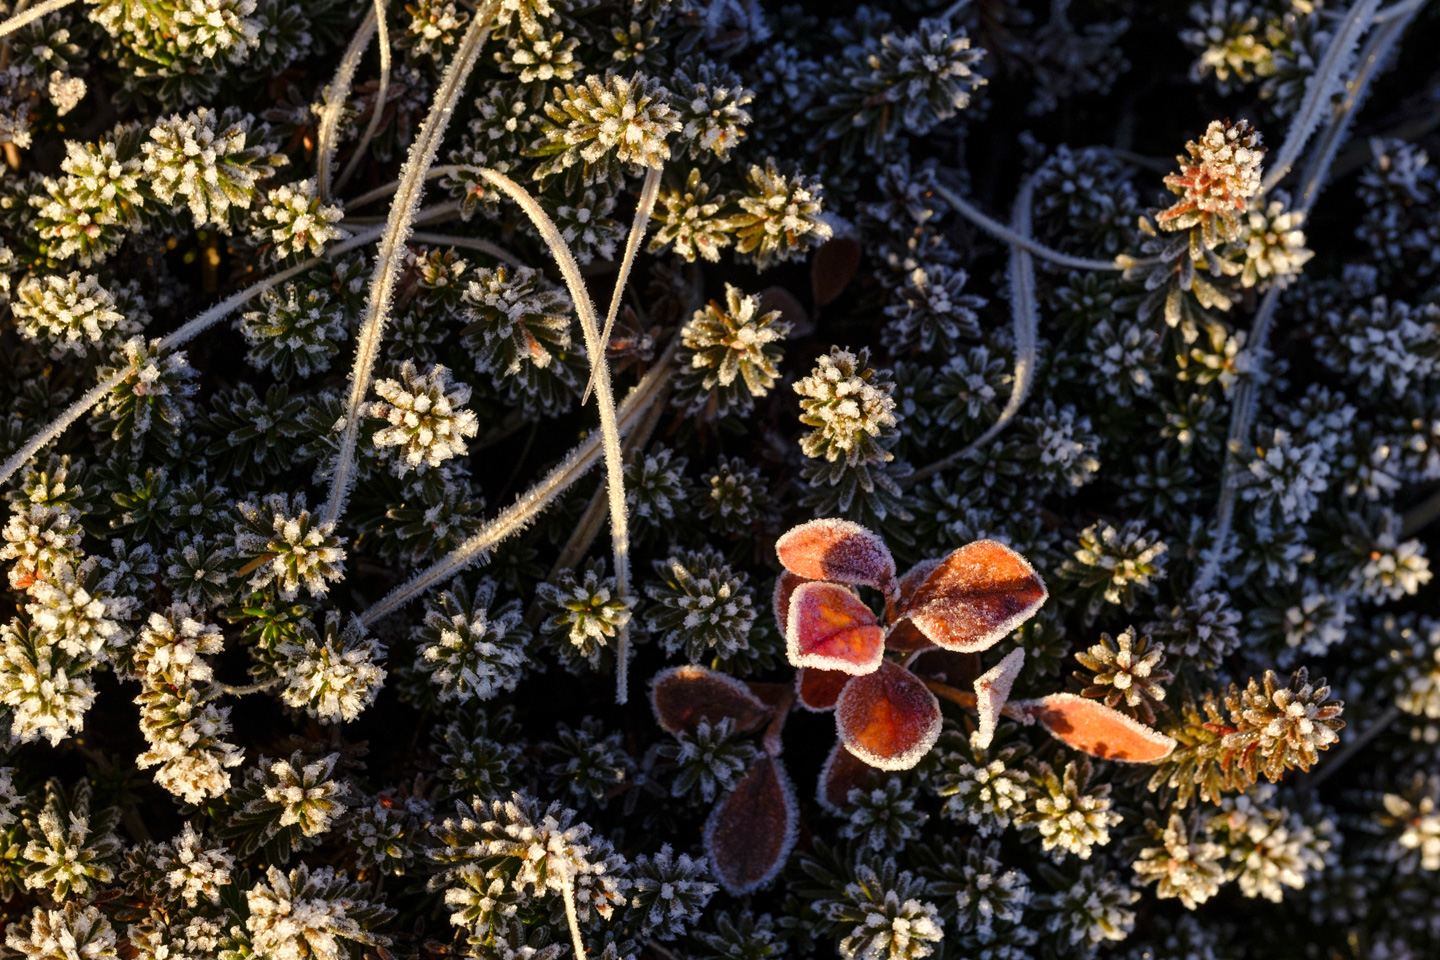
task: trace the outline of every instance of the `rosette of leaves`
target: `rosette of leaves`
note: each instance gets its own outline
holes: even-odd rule
[[[681,652],[694,663],[710,657],[729,658],[745,644],[756,615],[753,606],[753,593],[747,587],[748,578],[731,570],[713,550],[697,551],[681,550],[665,560],[655,562],[654,569],[661,582],[646,587],[646,594],[655,604],[645,613],[646,627],[672,655]]]

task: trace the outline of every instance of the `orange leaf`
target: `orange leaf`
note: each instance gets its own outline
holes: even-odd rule
[[[651,702],[658,724],[669,733],[693,731],[703,719],[713,725],[728,717],[733,720],[736,730],[742,732],[758,729],[773,713],[773,709],[754,696],[743,683],[724,674],[696,665],[685,665],[664,670],[656,675],[651,684]]]
[[[1095,757],[1134,763],[1155,763],[1167,758],[1176,746],[1176,740],[1096,701],[1073,694],[1057,693],[1023,704],[1029,714],[1053,736],[1070,746]]]
[[[874,672],[884,654],[884,635],[873,612],[843,585],[818,581],[801,584],[792,594],[786,632],[787,656],[792,665],[840,671],[854,676]]]
[[[850,675],[839,671],[827,670],[810,667],[803,667],[797,670],[796,679],[796,693],[797,701],[802,708],[812,712],[826,712],[833,709],[843,687],[851,679]]]
[[[880,537],[861,525],[841,519],[818,519],[797,526],[783,534],[776,543],[777,555],[786,569],[799,576],[814,580],[828,580],[842,583],[866,585],[889,591],[893,588],[896,569],[893,557]]]
[[[941,647],[959,652],[978,652],[989,648],[1031,617],[1049,595],[1043,583],[1028,561],[1015,551],[995,541],[981,540],[957,549],[929,574],[902,611],[926,637]]]
[[[794,845],[798,830],[797,806],[791,784],[779,759],[762,754],[746,774],[713,810],[704,830],[704,845],[716,875],[727,892],[737,896],[754,891],[769,884],[779,872]]]
[[[920,679],[893,662],[884,661],[875,673],[853,678],[843,689],[837,702],[836,716],[839,735],[848,750],[867,764],[883,770],[903,770],[915,766],[934,745],[941,729],[941,714],[938,701]]]

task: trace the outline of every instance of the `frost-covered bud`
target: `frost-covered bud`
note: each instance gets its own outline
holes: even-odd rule
[[[1037,480],[1047,480],[1052,487],[1076,489],[1092,481],[1099,472],[1101,464],[1097,455],[1101,442],[1094,430],[1090,418],[1079,414],[1074,406],[1067,404],[1057,408],[1053,401],[1047,399],[1034,415],[1020,418],[1018,426],[1030,439],[1019,452],[1019,457],[1039,465],[1033,472]]]
[[[107,960],[118,957],[115,932],[106,916],[97,907],[71,902],[59,909],[33,908],[27,922],[15,920],[6,933],[6,946],[28,960]]]
[[[648,252],[657,253],[673,245],[674,252],[688,263],[693,263],[697,255],[710,262],[718,262],[721,250],[732,243],[730,220],[719,213],[730,201],[730,195],[718,192],[718,178],[703,179],[699,168],[691,168],[683,186],[674,188],[661,187],[658,192],[653,219],[660,223],[649,243]]]
[[[253,118],[232,107],[220,113],[202,106],[187,116],[177,114],[161,119],[150,131],[149,139],[143,146],[143,167],[150,190],[164,203],[178,203],[188,206],[197,228],[215,226],[222,232],[229,232],[231,208],[249,209],[257,190],[256,181],[269,177],[286,160],[264,139],[269,130],[263,124],[252,128]]]
[[[741,535],[751,532],[756,526],[769,527],[778,522],[778,514],[766,480],[757,468],[749,466],[742,458],[721,456],[717,462],[715,470],[708,478],[708,487],[700,503],[699,512],[701,518],[710,522],[723,534]]]
[[[1227,93],[1259,77],[1274,74],[1274,52],[1265,42],[1266,35],[1258,15],[1260,8],[1245,0],[1203,0],[1191,4],[1189,14],[1195,28],[1181,31],[1180,39],[1200,53],[1190,70],[1191,79],[1198,81],[1213,73],[1220,93]]]
[[[1032,808],[1015,819],[1041,838],[1043,849],[1059,862],[1068,854],[1074,854],[1083,860],[1091,858],[1092,848],[1110,843],[1109,828],[1120,823],[1124,817],[1111,810],[1110,784],[1103,784],[1087,792],[1092,766],[1087,758],[1067,763],[1061,778],[1048,763],[1040,762],[1032,769],[1031,793],[1034,799]]]
[[[782,320],[779,311],[761,312],[758,299],[727,283],[725,306],[713,301],[693,315],[680,331],[682,346],[675,357],[680,368],[676,400],[690,413],[702,413],[709,419],[733,413],[744,414],[753,408],[753,398],[765,396],[779,375],[778,362],[784,354],[780,344],[790,332],[790,324]]]
[[[1083,944],[1093,946],[1108,941],[1123,941],[1135,927],[1136,913],[1129,908],[1141,895],[1109,873],[1098,874],[1094,868],[1087,866],[1082,869],[1078,881],[1068,889],[1038,900],[1037,906],[1045,913],[1045,930],[1060,934],[1062,940],[1072,946]]]
[[[521,29],[518,35],[513,35],[507,46],[494,54],[502,74],[517,74],[519,83],[544,85],[550,81],[570,81],[583,66],[575,58],[575,51],[580,41],[557,30],[553,32],[537,25]]]
[[[646,587],[646,595],[658,605],[646,612],[646,627],[665,647],[669,654],[682,652],[693,662],[715,657],[728,658],[748,643],[748,634],[756,618],[752,592],[747,586],[748,578],[744,573],[736,574],[715,551],[707,549],[699,551],[680,550],[670,558],[653,563],[661,582]]]
[[[634,885],[630,906],[640,920],[640,936],[666,941],[683,935],[701,916],[710,899],[719,888],[711,880],[706,858],[694,860],[687,854],[674,855],[669,844],[663,844],[658,852],[652,856],[643,854],[635,858],[630,870]]]
[[[1237,626],[1241,621],[1241,614],[1233,608],[1228,594],[1222,591],[1212,591],[1189,597],[1182,603],[1160,613],[1165,619],[1146,623],[1141,631],[1162,644],[1171,655],[1199,659],[1202,663],[1215,664],[1240,645],[1240,638]]]
[[[86,900],[115,878],[115,865],[123,846],[114,831],[119,822],[121,812],[115,807],[96,809],[92,806],[92,793],[89,781],[82,779],[72,791],[66,791],[58,779],[52,779],[45,784],[43,803],[35,816],[26,818],[25,826],[29,839],[20,853],[24,886],[30,890],[44,891],[57,902],[72,898]]]
[[[67,564],[52,570],[50,578],[36,583],[30,591],[33,602],[26,605],[34,629],[40,631],[48,644],[57,646],[74,659],[108,661],[127,635],[120,622],[128,617],[131,601],[106,595],[107,591],[97,582],[96,569],[99,562],[92,557],[74,568]]]
[[[894,859],[888,859],[876,867],[863,862],[856,866],[853,881],[847,883],[840,897],[815,902],[816,910],[839,932],[844,933],[839,945],[839,953],[843,960],[919,960],[930,955],[943,937],[939,914],[934,904],[919,898],[926,894],[926,884],[908,871],[898,870]]]
[[[52,274],[26,277],[16,289],[11,304],[11,311],[21,334],[28,338],[49,340],[52,358],[61,358],[68,352],[84,358],[92,347],[101,346],[106,340],[131,335],[140,329],[139,323],[118,311],[116,297],[100,285],[97,277],[73,272],[66,276]]]
[[[1289,196],[1278,190],[1268,204],[1250,210],[1241,228],[1238,244],[1245,249],[1241,282],[1244,287],[1258,286],[1263,290],[1272,285],[1283,289],[1300,274],[1304,266],[1315,254],[1305,246],[1306,239],[1301,227],[1305,218],[1304,211],[1289,211]]]
[[[928,814],[915,808],[916,792],[913,787],[906,788],[897,777],[889,777],[882,786],[871,790],[852,788],[840,813],[843,822],[839,831],[840,835],[857,842],[858,847],[877,853],[901,853],[908,841],[919,837]]]
[[[888,461],[892,457],[876,442],[891,435],[898,422],[889,371],[878,371],[869,366],[869,350],[862,349],[857,354],[833,346],[830,354],[820,356],[812,373],[795,384],[793,390],[802,397],[800,423],[814,428],[800,440],[801,451],[808,457],[834,462],[842,458],[850,465]]]
[[[404,35],[397,39],[397,45],[419,54],[441,59],[449,55],[448,48],[454,47],[464,25],[468,22],[470,15],[466,10],[457,8],[453,0],[419,0],[406,6],[405,11],[409,18]]]
[[[743,108],[755,99],[754,92],[744,87],[739,76],[728,66],[705,59],[697,59],[677,69],[670,85],[678,119],[681,124],[680,139],[688,144],[689,155],[693,160],[709,152],[724,160],[745,135],[744,127],[751,123],[751,114]]]
[[[1429,303],[1418,307],[1377,295],[1368,304],[1347,311],[1328,311],[1323,318],[1326,329],[1318,339],[1318,356],[1327,367],[1358,380],[1361,390],[1379,402],[1404,397],[1416,384],[1431,381],[1440,374],[1440,305]]]
[[[471,389],[463,384],[451,384],[449,369],[437,364],[426,374],[421,375],[412,362],[407,361],[401,366],[399,379],[380,379],[375,384],[375,392],[381,399],[366,405],[366,415],[383,420],[388,424],[374,434],[376,448],[397,447],[399,455],[394,464],[395,473],[403,476],[407,471],[438,467],[451,457],[464,455],[468,450],[465,440],[478,434],[478,422],[473,412],[462,408],[470,399]]]
[[[1188,157],[1176,157],[1182,172],[1166,176],[1163,183],[1182,198],[1156,216],[1156,223],[1164,230],[1184,230],[1200,225],[1205,248],[1212,249],[1222,240],[1244,240],[1241,216],[1249,207],[1249,201],[1259,193],[1261,185],[1261,163],[1265,150],[1260,145],[1260,138],[1247,121],[1232,122],[1212,121],[1199,141],[1190,141],[1186,146]]]
[[[633,778],[634,762],[624,748],[622,734],[618,731],[607,733],[599,718],[586,716],[577,730],[562,722],[557,725],[555,740],[541,745],[549,762],[545,768],[548,778],[547,788],[554,793],[568,793],[571,799],[579,805],[590,802],[603,809],[607,804],[610,792]]]
[[[1262,897],[1274,903],[1281,902],[1286,888],[1299,889],[1326,868],[1334,823],[1321,823],[1318,832],[1293,811],[1274,805],[1275,787],[1263,783],[1247,794],[1220,798],[1220,811],[1210,818],[1208,826],[1211,838],[1225,848],[1240,890],[1247,897]]]
[[[160,340],[145,341],[137,336],[120,345],[111,357],[109,365],[102,366],[98,372],[102,381],[121,374],[120,382],[96,405],[97,424],[108,431],[116,442],[129,438],[131,450],[138,453],[150,438],[168,452],[178,452],[180,432],[193,412],[194,404],[191,398],[198,391],[197,372],[188,364],[186,351],[164,352]]]
[[[263,291],[257,310],[248,311],[241,316],[239,328],[250,347],[245,359],[258,368],[267,369],[279,379],[286,380],[296,375],[303,377],[328,370],[343,341],[348,337],[347,318],[344,309],[333,300],[329,290],[292,283]]]
[[[609,179],[612,163],[659,168],[671,156],[666,138],[683,126],[668,101],[668,92],[656,81],[638,73],[632,81],[613,73],[602,75],[591,73],[582,84],[567,84],[553,88],[553,100],[544,106],[547,119],[535,152],[549,158],[535,170],[535,179],[543,179],[582,162],[586,165],[586,182]]]
[[[362,629],[340,629],[340,614],[332,610],[327,616],[322,632],[308,621],[302,621],[297,634],[301,642],[286,642],[277,647],[277,672],[286,680],[281,696],[285,703],[329,724],[352,720],[373,703],[388,673],[379,664],[384,652],[376,639],[364,634]]]
[[[1289,431],[1276,427],[1270,444],[1257,448],[1255,458],[1248,463],[1249,474],[1240,493],[1247,501],[1257,501],[1257,505],[1269,513],[1277,507],[1285,523],[1296,524],[1306,522],[1318,505],[1318,496],[1326,490],[1331,469],[1328,460],[1330,456],[1321,440],[1306,442],[1293,440]]]
[[[1222,861],[1226,848],[1207,840],[1197,824],[1187,825],[1179,814],[1171,813],[1167,826],[1160,833],[1160,845],[1142,849],[1133,866],[1140,884],[1158,883],[1156,894],[1159,899],[1179,898],[1184,906],[1191,910],[1217,893],[1226,876]]]
[[[10,709],[10,736],[22,744],[43,737],[53,746],[83,726],[85,714],[94,702],[96,691],[88,676],[98,664],[94,659],[73,657],[47,641],[41,632],[17,619],[0,626],[0,704]]]
[[[74,495],[73,484],[67,488],[66,480],[70,467],[66,458],[52,462],[50,469],[32,471],[25,478],[25,496],[12,503],[10,517],[0,535],[0,560],[14,561],[9,570],[9,581],[12,589],[32,591],[38,582],[52,579],[62,566],[77,566],[84,559],[80,549],[83,533],[80,527],[80,513],[67,501]]]
[[[630,622],[634,597],[620,599],[614,595],[614,578],[605,576],[604,561],[589,561],[580,577],[572,570],[562,571],[555,584],[541,583],[536,586],[536,596],[543,612],[542,631],[551,635],[562,635],[578,657],[594,668],[598,666],[601,653],[620,628]]]
[[[1423,543],[1417,539],[1400,542],[1388,531],[1377,537],[1372,549],[1353,576],[1362,594],[1372,602],[1396,601],[1407,595],[1415,595],[1421,586],[1429,583],[1433,577]]]
[[[307,510],[305,495],[268,494],[261,498],[238,502],[234,507],[241,518],[234,525],[235,553],[254,569],[248,582],[250,589],[259,590],[274,582],[283,600],[296,599],[302,584],[312,596],[323,597],[329,590],[328,582],[341,581],[344,571],[344,539],[333,535],[333,525],[317,522]]]
[[[963,863],[950,862],[942,865],[944,879],[937,886],[954,887],[958,926],[962,933],[971,935],[982,945],[996,940],[998,926],[1002,928],[1019,924],[1031,899],[1031,893],[1028,876],[1016,869],[1008,868],[999,858],[999,843],[995,841],[984,843],[974,841],[967,846]]]
[[[823,188],[818,178],[782,174],[771,157],[764,168],[753,164],[747,175],[748,191],[737,200],[742,212],[729,219],[736,236],[736,251],[751,258],[757,270],[762,271],[777,263],[802,258],[809,248],[830,238],[834,230],[822,217]]]
[[[328,866],[312,870],[302,863],[287,873],[272,866],[267,868],[264,880],[256,883],[245,895],[248,913],[245,925],[256,954],[280,960],[342,960],[357,953],[353,946],[386,946],[390,938],[371,932],[370,926],[377,926],[393,916],[393,910],[365,898],[363,886]]]
[[[1154,592],[1154,581],[1164,577],[1167,546],[1143,520],[1130,520],[1118,529],[1105,522],[1096,522],[1080,532],[1071,556],[1061,567],[1060,574],[1079,583],[1080,587],[1095,591],[1086,614],[1093,619],[1103,602],[1122,606],[1127,610],[1133,610],[1138,592]]]
[[[885,307],[885,314],[890,319],[881,332],[881,343],[893,354],[939,351],[944,355],[954,354],[962,339],[977,340],[981,333],[977,312],[987,304],[985,297],[963,292],[969,278],[966,271],[939,264],[917,267],[906,276],[905,284],[895,294],[896,302]]]
[[[1113,323],[1108,319],[1101,319],[1086,335],[1086,357],[1091,367],[1090,382],[1114,398],[1121,407],[1129,407],[1136,397],[1149,397],[1153,393],[1156,375],[1161,372],[1160,353],[1162,340],[1157,332],[1135,321],[1118,319]]]
[[[1030,775],[1023,768],[1011,764],[1015,757],[1014,748],[1000,751],[993,759],[975,758],[973,763],[957,754],[944,754],[934,787],[938,795],[947,799],[942,811],[944,816],[973,825],[981,837],[999,833],[1023,812],[1029,796]]]
[[[270,259],[277,260],[301,256],[308,252],[311,257],[319,257],[331,242],[348,238],[350,233],[337,225],[344,216],[340,205],[323,203],[319,196],[316,181],[312,178],[292,184],[285,184],[269,190],[265,202],[250,218],[251,239],[258,246],[266,250]]]
[[[494,602],[496,586],[492,580],[481,580],[472,592],[459,580],[426,603],[423,622],[411,633],[416,645],[416,669],[428,674],[438,689],[437,697],[441,702],[491,699],[501,691],[514,689],[528,660],[525,651],[532,635],[523,622],[520,602],[515,600],[496,606]]]
[[[170,841],[160,844],[157,849],[156,865],[163,871],[165,884],[172,894],[177,895],[192,907],[202,900],[212,903],[218,902],[221,887],[231,883],[231,872],[235,867],[235,860],[223,844],[215,843],[197,833],[193,825],[187,822],[179,835]]]
[[[688,462],[686,458],[676,456],[674,451],[667,447],[661,447],[624,465],[624,478],[627,506],[636,535],[643,536],[660,527],[662,523],[684,514],[691,492],[691,485],[684,472]]]
[[[703,718],[693,731],[677,731],[674,743],[662,743],[657,749],[658,758],[673,763],[677,769],[671,787],[671,796],[682,797],[697,791],[701,800],[708,803],[726,792],[737,782],[758,755],[758,749],[735,733],[733,719],[726,717],[713,726]]]

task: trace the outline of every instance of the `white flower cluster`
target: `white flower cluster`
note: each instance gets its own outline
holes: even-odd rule
[[[115,296],[103,287],[96,276],[72,272],[67,277],[54,274],[27,277],[17,286],[11,305],[11,311],[21,335],[31,339],[48,341],[51,356],[58,359],[69,352],[84,358],[92,347],[98,347],[113,336],[123,337],[138,331],[140,325],[118,311]]]
[[[1318,832],[1296,813],[1274,804],[1275,786],[1263,783],[1246,794],[1222,798],[1220,811],[1211,818],[1209,826],[1212,837],[1227,848],[1231,874],[1246,897],[1262,897],[1272,902],[1280,903],[1286,887],[1298,889],[1325,868],[1331,845],[1329,835],[1335,830],[1332,823],[1321,821]]]
[[[265,202],[251,218],[251,240],[259,246],[270,248],[270,257],[275,260],[301,256],[307,253],[312,257],[319,257],[330,243],[348,238],[350,233],[337,225],[343,218],[343,209],[340,205],[323,203],[319,197],[315,178],[284,185],[269,190]]]
[[[249,209],[258,180],[273,174],[275,166],[285,162],[285,157],[273,153],[263,142],[263,131],[252,131],[250,117],[230,108],[220,114],[204,106],[186,116],[177,114],[164,118],[150,130],[150,138],[143,146],[143,167],[150,190],[164,203],[173,203],[177,197],[188,206],[197,228],[212,226],[228,233],[231,208]]]
[[[277,671],[286,681],[281,696],[285,703],[329,723],[352,720],[373,702],[384,682],[387,672],[379,663],[384,654],[380,644],[356,625],[341,631],[339,614],[333,611],[327,617],[323,631],[317,630],[306,620],[299,631],[301,642],[286,642],[277,647]]]
[[[136,759],[141,769],[157,766],[156,783],[193,805],[224,794],[232,784],[227,769],[243,762],[243,750],[224,739],[232,732],[228,708],[218,705],[195,686],[213,680],[211,666],[202,658],[220,653],[224,636],[216,625],[202,623],[187,604],[177,603],[165,611],[151,614],[131,655],[142,690],[135,700],[141,709],[140,729],[150,747]]]
[[[383,420],[388,424],[374,434],[376,448],[397,447],[400,455],[393,464],[396,474],[437,467],[450,458],[464,455],[468,450],[465,440],[478,434],[478,420],[473,412],[462,408],[470,399],[471,389],[463,384],[451,384],[449,369],[437,364],[423,376],[412,362],[406,360],[401,366],[399,379],[382,379],[376,382],[375,391],[381,399],[367,405],[367,415]]]

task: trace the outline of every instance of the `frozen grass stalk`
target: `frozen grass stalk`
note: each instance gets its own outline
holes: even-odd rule
[[[478,57],[498,5],[498,0],[486,0],[475,14],[437,89],[434,101],[406,161],[377,254],[375,271],[372,277],[365,316],[357,333],[357,347],[344,420],[344,427],[324,517],[325,523],[336,524],[343,514],[353,480],[354,464],[363,404],[368,392],[396,282],[403,259],[402,253],[423,191],[425,176],[438,151],[455,104]]]
[[[355,32],[337,68],[335,76],[324,92],[324,105],[317,131],[317,183],[320,199],[328,202],[331,195],[331,170],[338,145],[339,123],[363,55],[377,29],[383,11],[382,0],[377,0],[375,7],[368,13]]]
[[[392,54],[388,26],[385,16],[385,0],[375,0],[374,14],[378,26],[380,61],[380,76],[370,120],[351,157],[337,180],[335,188],[338,192],[347,184],[367,152],[370,144],[378,130],[383,116],[391,75]]]
[[[0,24],[0,38],[22,28],[28,24],[49,14],[60,10],[70,5],[75,0],[46,0],[44,2],[24,10]]]
[[[571,250],[549,216],[526,190],[509,178],[493,170],[483,169],[479,173],[518,204],[537,228],[556,261],[574,302],[590,356],[607,469],[606,483],[610,505],[611,526],[617,596],[623,600],[629,596],[629,536],[623,478],[623,458],[605,347],[600,335],[598,314]],[[627,669],[629,633],[627,624],[619,627],[616,646],[617,702],[624,703],[628,700]],[[617,284],[616,297],[618,301],[620,288]]]

